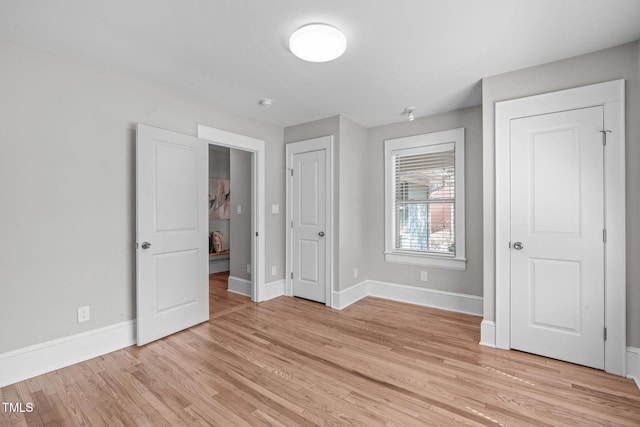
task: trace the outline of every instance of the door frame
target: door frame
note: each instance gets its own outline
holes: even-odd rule
[[[252,285],[251,298],[253,302],[260,302],[265,300],[265,268],[266,264],[265,257],[266,253],[265,200],[265,144],[263,140],[203,125],[197,124],[197,136],[211,144],[245,151],[253,153],[252,160],[252,175],[251,198],[252,202],[251,213],[251,233],[254,237],[251,242],[251,281]]]
[[[325,150],[326,154],[325,164],[326,194],[325,214],[326,222],[325,237],[326,241],[325,256],[326,261],[325,270],[326,283],[325,288],[325,305],[332,308],[333,286],[333,247],[334,243],[333,234],[333,187],[334,183],[333,174],[333,135],[288,143],[285,145],[286,155],[286,168],[287,172],[286,187],[286,272],[285,296],[293,296],[292,281],[291,276],[293,272],[292,257],[292,235],[291,230],[292,214],[292,155],[312,151]]]
[[[626,261],[625,208],[625,116],[624,79],[495,103],[495,119],[496,137],[495,146],[496,180],[496,309],[495,317],[496,348],[510,349],[510,312],[511,307],[510,268],[511,250],[509,246],[511,225],[510,220],[511,199],[510,192],[510,120],[519,118],[595,106],[604,106],[604,129],[611,132],[607,134],[604,162],[604,201],[606,234],[605,255],[605,325],[607,332],[605,343],[605,372],[626,376]]]

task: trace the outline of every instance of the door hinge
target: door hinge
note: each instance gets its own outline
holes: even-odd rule
[[[294,228],[294,222],[292,219],[291,222],[290,227],[293,228]]]
[[[603,331],[604,332],[603,334],[604,340],[607,340],[607,328],[605,327]]]
[[[511,248],[511,243],[509,240],[508,245],[508,247]]]
[[[293,272],[290,273],[290,278],[293,279],[294,275],[293,277]]]
[[[294,171],[292,167],[290,170],[289,168],[290,172],[290,176],[293,176],[294,175]]]
[[[603,242],[606,243],[607,239],[607,233],[606,229],[603,229]]]
[[[255,235],[257,238],[259,236],[258,232],[256,232]]]
[[[603,135],[602,143],[604,147],[605,145],[606,147],[607,139],[606,137],[607,133],[613,132],[610,130],[602,130],[600,131]]]

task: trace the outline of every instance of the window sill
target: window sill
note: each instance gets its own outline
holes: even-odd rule
[[[417,255],[394,252],[385,252],[385,261],[388,263],[405,264],[409,265],[424,266],[439,268],[462,271],[466,270],[466,258],[453,258],[433,256],[423,255]]]

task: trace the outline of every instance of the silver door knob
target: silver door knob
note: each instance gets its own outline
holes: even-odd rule
[[[143,242],[141,246],[142,249],[149,249],[151,246],[152,245],[148,242]]]
[[[513,248],[517,250],[522,250],[523,248],[523,246],[521,242],[516,242],[513,244]]]
[[[322,231],[321,231],[317,234],[321,237],[322,237],[326,234]]]

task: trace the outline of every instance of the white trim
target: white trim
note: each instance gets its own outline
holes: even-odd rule
[[[392,263],[426,266],[456,270],[466,270],[465,206],[465,128],[460,128],[399,138],[384,140],[384,167],[385,185],[384,189],[385,215],[385,262]],[[456,251],[454,257],[450,257],[420,253],[413,254],[396,250],[394,246],[395,220],[394,210],[395,190],[393,183],[393,170],[392,159],[395,153],[402,151],[406,152],[432,150],[436,145],[442,147],[451,145],[455,146],[455,211],[454,226]]]
[[[135,334],[136,324],[135,320],[131,320],[66,337],[34,345],[5,353],[0,354],[0,387],[15,383],[118,350],[136,344]]]
[[[276,281],[272,282],[266,284],[264,288],[263,301],[265,301],[281,296],[285,295],[285,279],[281,279]]]
[[[266,217],[266,204],[265,200],[266,188],[265,144],[262,140],[199,124],[197,124],[197,136],[218,145],[243,150],[253,153],[252,160],[252,183],[251,190],[252,196],[251,229],[251,236],[256,236],[252,239],[251,248],[252,270],[251,275],[253,283],[251,295],[252,301],[257,302],[264,301],[266,257]]]
[[[495,333],[496,335],[496,326],[494,321],[486,320],[481,321],[481,338],[480,345],[495,348],[496,338]]]
[[[332,308],[339,310],[341,310],[358,301],[364,298],[369,295],[368,281],[363,281],[353,285],[341,291],[333,291],[333,303]]]
[[[232,276],[228,276],[228,291],[238,294],[251,297],[251,293],[252,281],[244,279]]]
[[[291,182],[292,178],[289,172],[292,168],[293,155],[311,151],[326,150],[326,155],[325,163],[326,181],[325,215],[326,221],[325,227],[326,251],[326,258],[325,275],[326,279],[325,292],[325,305],[332,308],[333,291],[333,250],[334,238],[333,231],[334,215],[333,200],[334,172],[333,149],[333,134],[321,137],[289,143],[285,145],[287,174],[286,183],[286,263],[285,291],[284,295],[293,296],[291,274],[293,270],[292,259],[292,236],[290,224],[292,220],[291,213]]]
[[[627,378],[634,380],[634,381],[639,390],[640,388],[640,348],[627,347],[626,357],[627,363]]]
[[[466,270],[466,260],[465,258],[418,254],[395,252],[388,253],[385,253],[385,261],[389,263],[394,263],[421,266],[428,266],[438,268],[463,271]]]
[[[359,283],[339,292],[334,292],[336,303],[334,309],[343,309],[350,305],[367,296],[375,297],[412,304],[431,307],[450,311],[482,316],[482,297],[436,290],[400,284],[368,280]]]
[[[510,159],[509,140],[510,120],[521,117],[600,105],[604,107],[606,129],[613,131],[608,134],[605,158],[605,226],[607,230],[607,242],[605,252],[605,324],[607,328],[607,339],[605,343],[605,371],[619,375],[625,375],[626,356],[626,252],[625,229],[625,141],[624,80],[614,81],[496,103],[495,107],[496,207],[496,347],[506,349],[510,348],[510,251],[508,244],[510,237]]]

